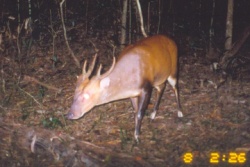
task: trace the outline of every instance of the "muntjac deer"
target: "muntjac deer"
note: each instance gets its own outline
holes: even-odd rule
[[[96,59],[96,54],[87,72],[86,71],[86,60],[83,67],[83,73],[78,78],[73,103],[67,116],[68,119],[78,119],[94,107],[99,105],[122,99],[130,98],[135,112],[135,131],[134,135],[136,140],[138,141],[142,119],[146,110],[151,96],[152,88],[156,88],[157,92],[157,98],[154,106],[154,110],[151,115],[151,119],[154,119],[157,112],[162,95],[165,87],[166,81],[168,81],[174,90],[178,107],[180,109],[177,85],[177,47],[174,41],[167,37],[162,35],[158,35],[150,37],[141,40],[136,43],[125,48],[120,55],[117,62],[113,56],[113,62],[111,68],[105,73],[101,75],[101,65],[99,68],[96,76],[89,78],[94,68]]]

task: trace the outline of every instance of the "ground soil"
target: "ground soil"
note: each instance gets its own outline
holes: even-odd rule
[[[155,98],[155,91],[153,94],[141,128],[140,144],[134,142],[134,115],[130,101],[126,99],[96,107],[81,119],[72,121],[65,119],[65,115],[69,110],[73,98],[77,75],[81,74],[81,68],[77,68],[66,47],[64,39],[57,39],[54,44],[50,39],[46,42],[34,41],[27,49],[22,44],[21,51],[18,55],[16,43],[9,41],[1,52],[0,113],[1,126],[0,133],[2,137],[0,166],[113,166],[103,155],[106,149],[114,158],[117,153],[117,163],[126,166],[213,166],[213,162],[218,166],[250,166],[250,83],[249,75],[243,74],[235,78],[229,76],[226,81],[221,84],[222,79],[220,73],[212,72],[210,68],[210,64],[206,59],[204,50],[186,49],[188,45],[179,46],[182,51],[179,55],[179,79],[180,99],[184,118],[177,117],[177,106],[172,88],[168,84],[162,98],[159,111],[152,122],[149,118]],[[113,49],[108,40],[88,37],[69,43],[82,65],[85,59],[90,60],[95,52],[93,45],[99,50],[99,61],[104,67],[103,71],[108,70],[112,60]],[[34,136],[39,136],[50,145],[52,137],[61,138],[59,134],[66,135],[69,143],[60,141],[60,148],[63,148],[62,154],[55,154],[54,150],[49,150],[42,140],[40,146]],[[69,160],[68,156],[84,153],[87,149],[78,143],[85,142],[85,146],[93,144],[92,154],[98,162],[88,159],[91,163],[75,156],[76,161]],[[128,165],[131,160],[141,161],[142,163]],[[128,156],[127,163],[118,157],[123,157]],[[39,151],[34,151],[40,147],[44,147]],[[55,45],[55,52],[52,51]],[[116,50],[117,55],[120,50]],[[79,144],[71,147],[75,143]],[[51,152],[42,154],[47,151]]]

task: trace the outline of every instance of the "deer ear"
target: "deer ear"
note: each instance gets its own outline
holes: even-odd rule
[[[110,84],[110,78],[108,77],[104,78],[100,81],[100,88],[102,89],[108,87]]]

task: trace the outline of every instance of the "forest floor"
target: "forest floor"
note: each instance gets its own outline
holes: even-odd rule
[[[179,78],[180,100],[184,116],[183,118],[177,118],[177,106],[172,88],[168,84],[162,98],[159,111],[152,122],[149,118],[155,98],[155,90],[152,96],[151,101],[143,121],[141,130],[140,143],[134,143],[134,115],[130,100],[121,100],[96,107],[79,120],[66,120],[65,115],[69,110],[73,98],[77,75],[81,74],[81,69],[76,66],[68,51],[63,38],[54,44],[55,48],[54,54],[52,41],[42,42],[34,42],[28,47],[23,46],[19,55],[14,42],[4,46],[0,58],[0,67],[1,71],[0,78],[0,121],[1,149],[0,166],[117,166],[164,166],[250,166],[250,79],[249,74],[234,79],[230,77],[216,90],[216,86],[221,82],[220,74],[211,71],[203,50],[194,50],[188,49],[180,54],[179,61]],[[108,70],[112,61],[113,48],[107,45],[108,41],[92,38],[90,42],[84,39],[69,43],[82,64],[85,59],[91,60],[94,53],[93,43],[98,49],[99,62],[104,65],[104,71]],[[80,144],[72,146],[75,142],[93,146],[95,151],[91,152],[92,159],[75,156],[86,151]],[[51,145],[55,138],[60,138],[60,149]],[[127,161],[118,159],[119,155],[128,157]],[[117,155],[116,165],[109,163],[116,160],[110,160]],[[64,134],[70,143],[62,141]],[[129,160],[140,162],[129,165]],[[114,156],[105,156],[105,150]],[[36,139],[40,134],[40,140]],[[68,158],[74,155],[73,159]],[[61,148],[65,150],[60,152]]]

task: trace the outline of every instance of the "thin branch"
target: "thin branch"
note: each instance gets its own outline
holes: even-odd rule
[[[234,44],[231,50],[228,51],[224,53],[224,57],[223,55],[221,62],[220,63],[223,67],[223,69],[226,69],[228,65],[230,58],[237,54],[242,45],[243,45],[249,36],[250,34],[250,26],[246,28],[243,33],[241,37],[241,38],[238,39]]]
[[[147,37],[147,35],[145,31],[144,26],[143,18],[141,8],[139,0],[136,0],[137,5],[140,18],[141,26],[140,25],[142,33],[144,37]]]
[[[55,55],[55,39],[57,35],[57,34],[54,29],[53,27],[52,18],[52,14],[50,9],[50,24],[51,28],[50,26],[51,30],[52,37],[53,51],[53,55]]]
[[[42,82],[39,81],[33,77],[32,77],[25,75],[23,80],[29,82],[33,82],[40,85],[45,87],[49,89],[56,90],[54,91],[60,92],[63,90],[58,88],[57,88],[53,86],[51,86]]]
[[[158,4],[159,2],[158,6],[159,4],[158,8],[159,12],[158,10],[158,23],[157,30],[157,34],[159,34],[160,27],[161,23],[161,16],[162,10],[161,12],[162,8],[161,0],[159,0]]]
[[[70,47],[69,44],[66,32],[65,24],[64,22],[63,11],[62,6],[65,1],[66,0],[62,0],[60,3],[60,6],[61,20],[64,32],[64,36],[67,47],[69,51],[77,66],[78,67],[80,68],[80,63],[79,61],[74,54],[74,53]]]
[[[5,88],[6,84],[4,76],[4,72],[3,63],[2,61],[1,66],[2,70],[1,68],[2,82],[2,88],[4,94],[6,91],[6,86]]]
[[[18,86],[19,90],[20,90],[32,98],[40,107],[45,107],[39,102],[37,101],[39,100],[37,100],[29,93],[25,91],[21,88]]]
[[[4,110],[5,111],[6,111],[6,107],[5,109],[1,104],[0,107],[0,108]]]

